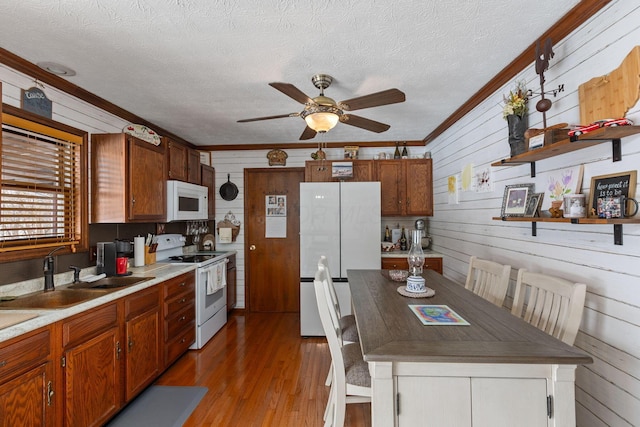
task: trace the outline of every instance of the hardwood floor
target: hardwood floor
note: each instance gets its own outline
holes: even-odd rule
[[[299,313],[246,313],[232,314],[224,328],[201,350],[188,352],[157,380],[157,385],[194,385],[208,387],[208,392],[184,425],[185,427],[208,426],[323,426],[322,419],[329,391],[324,383],[330,364],[330,354],[325,338],[302,338],[299,334]],[[371,425],[370,404],[351,404],[347,406],[345,426],[358,427]]]

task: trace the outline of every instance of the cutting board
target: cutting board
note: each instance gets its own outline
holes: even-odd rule
[[[0,329],[2,329],[19,323],[36,317],[39,315],[35,313],[20,313],[4,312],[0,312]]]
[[[579,100],[581,125],[586,125],[598,120],[610,118],[624,118],[628,110],[636,104],[640,96],[640,46],[636,46],[625,58],[619,67],[607,75],[594,78],[579,86]]]

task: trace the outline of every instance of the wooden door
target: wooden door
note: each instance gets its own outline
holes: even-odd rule
[[[304,168],[287,168],[285,169],[245,169],[244,183],[245,193],[245,290],[247,309],[254,312],[299,312],[300,277],[299,272],[299,184],[304,181]],[[286,217],[266,217],[267,202],[266,196],[286,196]],[[277,223],[284,219],[287,225],[281,228],[287,233],[285,238],[266,237],[266,232],[276,233]]]

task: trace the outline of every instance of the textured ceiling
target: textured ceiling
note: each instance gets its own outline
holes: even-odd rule
[[[378,134],[340,123],[323,137],[326,142],[420,140],[426,136],[576,4],[578,0],[412,0],[392,2],[385,0],[328,0],[324,1],[282,0],[24,0],[3,2],[0,15],[0,45],[32,63],[52,61],[68,66],[78,73],[67,80],[197,145],[281,143],[297,141],[306,124],[297,117],[249,123],[236,123],[239,119],[300,112],[302,105],[267,85],[274,81],[291,83],[313,98],[318,92],[309,79],[316,73],[332,74],[334,82],[324,93],[338,101],[391,88],[403,90],[407,99],[405,103],[360,110],[356,114],[391,125],[389,131]]]

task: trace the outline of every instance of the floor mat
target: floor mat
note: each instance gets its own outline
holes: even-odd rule
[[[150,386],[121,411],[112,421],[108,423],[106,427],[141,427],[145,426],[162,427],[181,427],[207,391],[207,387],[167,386]]]

